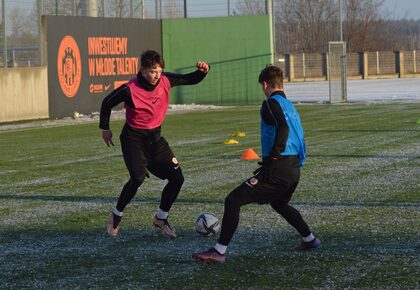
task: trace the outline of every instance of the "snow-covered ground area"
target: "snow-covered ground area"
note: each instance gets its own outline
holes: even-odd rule
[[[407,78],[403,79],[385,79],[363,80],[348,80],[347,84],[348,96],[348,102],[369,102],[373,103],[388,102],[420,102],[420,78]],[[321,81],[319,82],[287,83],[285,85],[285,91],[290,100],[294,102],[306,102],[323,103],[329,101],[329,81]]]
[[[25,122],[20,123],[4,124],[0,124],[0,132],[3,131],[18,130],[37,127],[47,127],[69,125],[73,125],[88,122],[99,122],[99,112],[94,112],[90,114],[81,114],[77,112],[73,112],[73,116],[60,119],[50,120],[36,120]],[[168,109],[168,114],[173,114],[185,112],[204,110],[210,110],[226,108],[228,106],[203,105],[197,104],[171,104]],[[111,118],[115,120],[125,118],[125,109],[122,110],[112,111]]]
[[[364,80],[349,80],[347,84],[348,90],[348,102],[357,103],[411,102],[420,102],[420,78],[407,78],[405,79],[386,79]],[[329,101],[329,81],[321,81],[319,82],[311,82],[289,83],[285,83],[285,93],[292,102],[301,103],[325,103]],[[72,116],[56,120],[42,120],[0,125],[0,131],[16,130],[37,127],[47,127],[64,125],[77,124],[92,121],[98,122],[99,117],[99,113],[95,112],[86,115],[75,112]],[[192,104],[181,104],[177,105],[173,104],[169,106],[168,113],[170,114],[201,110],[209,110],[227,108],[223,106]],[[122,119],[126,116],[124,110],[112,111],[111,119]],[[263,99],[262,92],[261,99]]]

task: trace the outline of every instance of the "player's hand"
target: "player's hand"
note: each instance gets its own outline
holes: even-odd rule
[[[109,148],[111,144],[113,147],[114,145],[112,141],[112,131],[110,130],[102,130],[102,137],[105,143]]]
[[[198,69],[203,72],[206,73],[208,72],[210,67],[206,62],[202,61],[198,61],[196,64],[197,69]]]

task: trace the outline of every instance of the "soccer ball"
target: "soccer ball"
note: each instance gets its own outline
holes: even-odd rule
[[[220,229],[221,225],[220,222],[216,216],[210,213],[201,213],[197,218],[195,224],[195,229],[200,235],[205,236],[212,236],[216,234]]]

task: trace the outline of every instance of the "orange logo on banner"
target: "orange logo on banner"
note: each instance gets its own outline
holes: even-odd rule
[[[66,35],[62,40],[59,47],[58,52],[57,62],[58,74],[58,78],[60,86],[65,96],[72,98],[75,96],[79,88],[81,80],[81,73],[82,69],[81,64],[81,58],[79,49],[77,44],[74,38],[70,35]]]

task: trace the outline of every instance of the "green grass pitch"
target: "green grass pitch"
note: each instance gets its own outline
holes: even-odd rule
[[[164,183],[155,177],[147,179],[125,212],[122,231],[117,238],[109,238],[105,232],[106,221],[128,176],[121,155],[118,137],[123,120],[112,121],[115,147],[109,148],[104,145],[96,122],[68,125],[0,131],[0,289],[88,289],[180,289],[244,289],[362,288],[389,289],[415,289],[420,287],[420,124],[420,104],[390,104],[296,105],[304,124],[308,155],[300,182],[291,203],[299,209],[316,235],[322,239],[321,249],[307,253],[296,253],[291,250],[300,240],[293,229],[267,205],[250,205],[242,208],[240,224],[229,248],[226,264],[205,265],[192,261],[191,254],[214,245],[216,238],[203,238],[193,231],[195,218],[200,212],[211,212],[222,218],[224,197],[252,173],[257,166],[256,162],[240,160],[241,153],[251,147],[260,155],[258,107],[243,107],[169,115],[163,126],[163,134],[170,143],[182,166],[186,182],[170,214],[170,220],[180,238],[170,241],[151,225],[151,219],[158,204]],[[224,145],[223,141],[237,130],[248,133],[235,145]]]

